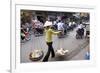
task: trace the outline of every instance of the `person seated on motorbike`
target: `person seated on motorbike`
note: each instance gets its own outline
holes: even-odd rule
[[[84,29],[82,24],[80,24],[77,29],[77,31],[76,31],[78,36],[82,39],[82,38],[84,34]]]

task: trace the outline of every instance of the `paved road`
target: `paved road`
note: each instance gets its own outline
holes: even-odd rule
[[[57,36],[53,36],[53,46],[55,51],[60,48],[62,47],[63,48],[69,50],[69,51],[68,55],[65,56],[61,58],[62,57],[58,58],[58,57],[53,58],[49,57],[49,61],[66,61],[64,60],[68,61],[71,60],[76,60],[76,58],[74,59],[74,56],[78,55],[78,52],[79,54],[82,50],[83,49],[88,45],[88,43],[86,39],[85,38],[81,39],[78,39],[78,41],[75,37],[76,33],[76,29],[75,29],[72,31],[68,32],[67,36],[65,38],[59,39],[58,40]],[[41,48],[44,52],[44,56],[46,54],[47,50],[47,45],[46,45],[44,36],[36,37],[33,35],[31,35],[31,40],[28,41],[22,44],[21,45],[21,52],[20,50],[21,56],[21,63],[33,62],[29,60],[29,53],[34,49],[36,49]],[[85,59],[81,56],[86,52],[83,53],[83,54],[78,57],[77,56],[77,60]]]
[[[73,56],[71,60],[80,60],[78,59],[82,60],[86,60],[85,55],[86,57],[86,52],[89,50],[87,49],[89,45],[87,46],[83,49],[76,55],[74,57]]]

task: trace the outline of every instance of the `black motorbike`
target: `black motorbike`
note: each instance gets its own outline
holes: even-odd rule
[[[77,32],[76,35],[76,39],[82,39],[84,35],[84,28],[80,28],[75,32]]]

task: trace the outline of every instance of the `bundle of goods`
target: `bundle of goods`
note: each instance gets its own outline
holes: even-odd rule
[[[41,58],[42,60],[42,58],[44,54],[42,50],[35,50],[29,54],[29,59],[32,61],[39,61]]]
[[[67,50],[63,50],[65,49],[61,48],[57,50],[56,53],[57,56],[62,56],[66,55],[69,51]]]

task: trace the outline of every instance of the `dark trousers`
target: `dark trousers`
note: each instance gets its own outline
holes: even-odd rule
[[[47,62],[50,55],[51,52],[51,56],[54,57],[55,57],[55,54],[52,46],[52,42],[47,42],[48,47],[48,51],[47,51],[46,55],[43,60],[45,62],[46,60]]]

